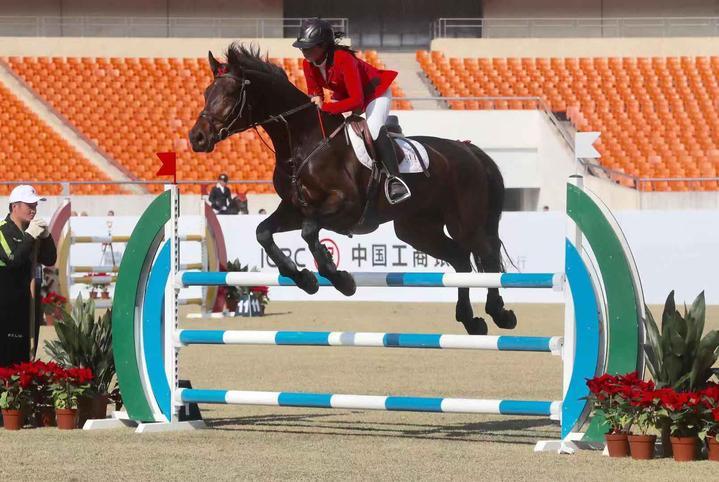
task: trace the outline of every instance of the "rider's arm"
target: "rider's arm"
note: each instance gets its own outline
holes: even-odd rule
[[[364,101],[364,97],[359,68],[359,60],[354,57],[349,53],[339,50],[335,54],[335,68],[339,69],[349,97],[336,102],[324,103],[322,107],[323,111],[334,114],[338,114],[362,108]]]
[[[322,97],[323,94],[322,89],[315,76],[315,70],[306,59],[303,62],[303,69],[307,86],[309,97],[317,96]]]

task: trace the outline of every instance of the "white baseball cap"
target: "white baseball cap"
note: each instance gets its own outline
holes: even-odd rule
[[[36,203],[39,201],[46,201],[46,197],[39,197],[36,191],[31,185],[19,185],[12,190],[9,199],[9,203],[22,202],[30,204]]]

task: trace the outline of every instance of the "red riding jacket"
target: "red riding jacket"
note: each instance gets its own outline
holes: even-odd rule
[[[338,114],[350,111],[360,110],[364,112],[367,106],[371,101],[384,94],[397,75],[395,71],[377,69],[371,65],[355,57],[345,50],[337,49],[331,57],[327,59],[326,69],[327,81],[323,77],[320,69],[305,59],[303,65],[309,96],[322,96],[322,89],[326,88],[333,92],[332,98],[337,102],[323,103],[322,110],[329,113]]]

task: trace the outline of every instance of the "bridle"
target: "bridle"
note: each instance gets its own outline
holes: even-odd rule
[[[247,88],[251,83],[250,79],[241,78],[229,73],[225,73],[216,77],[215,79],[229,77],[241,83],[240,94],[227,117],[223,120],[218,119],[203,109],[199,116],[207,119],[214,125],[224,125],[213,136],[212,143],[221,141],[234,134],[242,132],[253,128],[262,142],[274,153],[275,152],[264,140],[256,128],[273,122],[281,122],[286,130],[290,153],[294,153],[291,131],[286,118],[316,104],[309,102],[275,115],[271,115],[262,121],[252,122],[252,105],[247,102]],[[317,109],[318,117],[322,132],[323,138],[297,166],[291,155],[289,162],[292,169],[291,181],[296,190],[301,204],[307,205],[297,182],[299,174],[313,156],[328,144],[347,124],[344,120],[329,136],[325,135],[324,127],[319,109]],[[242,116],[246,106],[247,107],[249,124],[244,128],[233,130],[234,126]]]

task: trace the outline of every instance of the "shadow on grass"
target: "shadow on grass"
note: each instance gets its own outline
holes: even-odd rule
[[[399,421],[395,423],[335,420],[339,413],[312,413],[205,419],[206,423],[214,430],[239,431],[253,431],[315,435],[329,435],[367,437],[391,437],[469,442],[491,442],[533,445],[540,439],[559,439],[559,429],[557,424],[547,419],[519,418],[481,422],[446,424],[428,424],[406,423]],[[353,415],[363,413],[353,411],[345,413]]]

